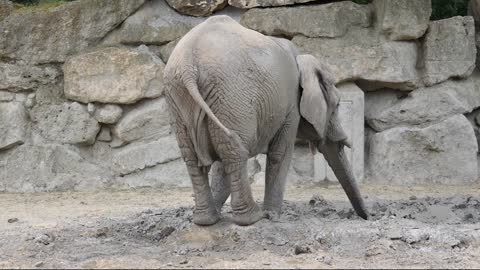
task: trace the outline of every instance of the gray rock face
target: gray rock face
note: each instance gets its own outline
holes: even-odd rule
[[[148,2],[135,13],[124,21],[122,25],[113,31],[101,42],[106,45],[123,44],[138,45],[136,44],[157,45],[162,45],[180,38],[188,32],[192,28],[205,20],[204,18],[181,15],[173,9],[163,0],[153,0]],[[228,7],[215,14],[225,14],[239,21],[243,12],[232,7]],[[199,1],[203,3],[208,3],[205,1]]]
[[[94,117],[98,122],[106,124],[113,124],[115,123],[121,118],[123,111],[121,107],[117,105],[111,104],[106,104],[95,109],[94,116]]]
[[[292,37],[299,34],[309,37],[336,37],[343,36],[351,26],[368,27],[371,23],[371,8],[367,5],[361,5],[348,1],[322,5],[308,6],[256,9],[252,9],[246,12],[242,17],[241,24],[252,29],[268,35],[278,35]]]
[[[209,16],[215,11],[219,10],[223,8],[227,5],[227,0],[207,0],[203,1],[191,0],[166,0],[170,6],[179,12],[183,14],[194,16]]]
[[[338,82],[349,80],[362,80],[374,82],[377,87],[381,86],[404,90],[410,90],[415,89],[418,84],[418,76],[416,68],[417,56],[417,47],[414,42],[396,41],[388,41],[370,29],[361,28],[355,31],[351,31],[341,38],[332,39],[328,38],[308,38],[301,36],[295,36],[292,41],[296,44],[301,52],[311,54],[317,57],[330,67],[334,73]]]
[[[148,2],[134,14],[125,20],[122,25],[107,36],[104,41],[105,44],[140,44],[138,43],[161,45],[179,38],[185,34],[196,25],[202,22],[205,19],[186,16],[179,14],[166,3],[165,0],[153,0]]]
[[[84,0],[67,3],[48,9],[35,8],[17,11],[0,22],[0,56],[3,57],[23,60],[31,64],[37,63],[64,62],[67,56],[81,52],[91,45],[95,44],[145,2],[145,0],[107,0],[103,1],[91,0]]]
[[[424,128],[412,127],[396,127],[379,133],[369,134],[368,143],[369,152],[367,160],[368,180],[373,183],[406,185],[417,184],[440,184],[455,185],[470,184],[477,180],[478,175],[477,168],[477,143],[473,129],[466,117],[462,115],[456,115],[440,122]]]
[[[292,5],[298,3],[305,3],[310,2],[316,0],[228,0],[229,4],[236,7],[245,9],[257,7],[266,7],[279,6]]]
[[[0,186],[0,191],[13,192],[21,191],[26,192],[56,191],[75,190],[93,190],[107,186],[111,176],[106,170],[81,157],[74,149],[63,145],[48,145],[38,146],[25,144],[16,148],[4,152],[0,152]]]
[[[12,2],[8,0],[0,0],[0,21],[7,17],[12,11],[13,13],[14,7],[14,6]]]
[[[41,133],[45,138],[53,141],[70,144],[93,144],[100,129],[100,126],[96,120],[87,112],[86,107],[76,102],[71,103],[64,103],[60,105],[54,105],[38,106],[33,109],[31,115],[33,121],[35,122]]]
[[[431,4],[431,0],[419,0],[415,1],[407,0],[374,0],[373,4],[375,8],[376,20],[376,24],[381,31],[392,40],[407,40],[418,39],[424,34],[427,29],[432,10]]]
[[[147,139],[164,137],[170,134],[170,119],[167,105],[164,98],[160,98],[143,102],[137,105],[132,109],[124,114],[123,118],[117,123],[113,130],[115,137],[125,143],[135,141],[141,139]]]
[[[112,141],[111,130],[110,128],[106,126],[102,126],[100,132],[97,137],[97,141],[105,142],[109,142]]]
[[[175,47],[179,41],[181,39],[179,39],[170,42],[158,48],[157,53],[158,57],[159,56],[166,64],[168,60]]]
[[[136,172],[175,160],[180,159],[181,155],[176,140],[173,136],[167,136],[152,142],[144,143],[131,144],[121,148],[114,154],[113,161],[114,171],[121,176]]]
[[[475,65],[476,52],[475,39],[475,32],[474,21],[472,17],[460,17],[458,16],[442,20],[430,22],[429,28],[425,37],[423,48],[424,51],[423,62],[425,73],[423,78],[426,85],[432,85],[446,80],[451,77],[460,78],[466,78],[473,72]]]
[[[129,174],[121,177],[116,178],[116,183],[121,186],[132,187],[161,187],[168,186],[187,187],[191,187],[191,181],[188,174],[184,161],[179,159],[173,161],[142,170],[136,173]]]
[[[110,103],[133,103],[143,98],[152,98],[160,96],[163,91],[163,75],[164,63],[157,57],[148,51],[144,45],[136,49],[131,49],[120,47],[111,47],[98,49],[94,51],[72,57],[67,60],[63,68],[65,76],[64,91],[67,98],[85,103],[91,102]]]
[[[0,89],[5,90],[16,92],[19,91],[31,90],[35,89],[38,85],[42,85],[51,83],[55,83],[58,76],[59,76],[59,72],[56,68],[49,66],[42,66],[38,67],[36,66],[20,65],[4,63],[0,63]]]
[[[4,102],[13,101],[15,98],[15,94],[10,92],[4,91],[0,91],[0,102]]]
[[[480,81],[479,75],[475,75],[475,79],[471,78],[457,81],[448,81],[431,87],[421,88],[408,94],[397,92],[391,90],[370,92],[367,95],[365,117],[370,127],[377,131],[381,131],[398,126],[411,125],[409,126],[427,125],[444,119],[457,114],[465,114],[480,106],[480,88],[474,84],[474,80]]]
[[[18,102],[11,102],[5,103],[1,102],[0,105],[0,150],[7,149],[24,143],[26,134],[26,130],[28,123],[27,118],[27,114],[24,107],[22,103]]]

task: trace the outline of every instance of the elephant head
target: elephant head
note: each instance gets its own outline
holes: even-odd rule
[[[341,126],[338,116],[338,109],[340,98],[340,94],[334,83],[334,77],[330,70],[313,56],[309,55],[298,55],[296,58],[298,67],[300,72],[300,84],[302,92],[299,106],[301,117],[297,137],[309,141],[317,150],[323,154],[340,182],[357,214],[366,220],[368,217],[365,207],[354,177],[351,166],[344,151],[344,146],[351,147],[347,136]]]

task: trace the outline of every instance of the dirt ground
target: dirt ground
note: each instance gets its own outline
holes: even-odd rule
[[[283,215],[277,220],[264,219],[252,226],[242,227],[231,224],[228,204],[223,210],[223,218],[216,226],[200,227],[191,223],[193,201],[191,189],[148,189],[118,191],[24,194],[0,194],[0,268],[250,268],[480,268],[480,187],[405,187],[361,186],[371,216],[370,220],[364,221],[354,214],[342,190],[336,184],[322,187],[288,187]],[[262,200],[262,187],[254,187],[255,198]]]

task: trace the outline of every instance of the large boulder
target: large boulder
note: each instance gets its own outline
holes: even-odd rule
[[[108,33],[112,30],[145,2],[145,0],[83,0],[66,3],[56,7],[48,8],[29,8],[16,11],[0,22],[0,58],[10,58],[23,60],[31,64],[37,63],[64,62],[68,55],[76,54],[97,43]]]
[[[113,133],[118,140],[120,145],[142,139],[153,139],[167,136],[170,132],[170,117],[167,105],[164,98],[160,98],[158,99],[150,100],[137,104],[127,112],[123,116],[113,129]]]
[[[255,9],[251,9],[242,16],[241,22],[244,26],[268,35],[278,35],[292,37],[299,34],[309,37],[330,37],[330,38],[342,36],[353,26],[366,27],[370,26],[371,22],[371,8],[367,5],[361,5],[348,1],[321,5],[275,8]]]
[[[391,90],[385,90],[366,93],[366,106],[365,117],[370,127],[377,131],[381,131],[401,125],[403,126],[408,125],[412,126],[427,125],[444,119],[457,114],[463,114],[468,113],[480,106],[480,75],[478,74],[471,78],[455,81],[449,81],[429,87],[418,89],[408,94]],[[475,85],[474,81],[478,81],[479,85]]]
[[[7,17],[12,11],[13,13],[14,7],[14,6],[12,2],[8,0],[0,0],[0,21]]]
[[[113,168],[116,174],[121,175],[125,175],[140,171],[149,168],[175,160],[180,159],[181,155],[176,140],[174,136],[169,136],[147,143],[137,143],[128,145],[117,150],[113,157]]]
[[[424,35],[428,27],[429,20],[432,12],[431,0],[418,0],[414,1],[408,0],[374,0],[373,3],[374,3],[376,18],[375,20],[378,28],[387,36],[392,40],[412,40],[417,39]]]
[[[267,7],[282,6],[291,5],[299,3],[305,3],[310,2],[316,0],[228,0],[229,4],[238,8],[247,9],[257,7]]]
[[[27,114],[24,107],[22,103],[18,102],[8,102],[6,103],[0,102],[0,150],[8,149],[17,145],[23,144],[25,142],[26,130],[28,125]]]
[[[308,38],[300,35],[294,37],[292,41],[296,44],[301,52],[311,54],[322,60],[325,64],[329,66],[335,75],[337,82],[352,80],[360,80],[370,82],[375,82],[374,87],[387,87],[404,90],[411,90],[416,88],[418,84],[418,76],[416,68],[417,58],[417,46],[415,42],[397,41],[389,41],[376,33],[374,29],[360,28],[355,31],[351,31],[342,37],[333,39],[329,38]]]
[[[71,144],[82,144],[86,145],[93,144],[97,135],[100,130],[100,125],[87,111],[86,106],[80,104],[76,102],[67,102],[59,105],[49,105],[37,106],[32,109],[31,114],[32,119],[35,123],[34,127],[39,129],[42,136],[49,140],[62,143]]]
[[[183,14],[194,16],[209,16],[215,11],[219,10],[223,8],[227,5],[227,0],[207,0],[203,1],[191,0],[166,0],[170,6],[179,12]]]
[[[458,16],[446,19],[430,22],[429,28],[425,36],[423,47],[423,59],[424,73],[423,80],[426,85],[432,85],[446,80],[451,77],[458,78],[466,78],[472,73],[475,67],[476,52],[475,39],[475,29],[473,17],[462,17]]]
[[[0,191],[7,192],[40,192],[51,191],[92,190],[107,187],[112,176],[108,172],[108,170],[97,165],[90,161],[83,158],[74,148],[63,145],[29,145],[25,144],[16,148],[0,153]]]
[[[119,44],[124,44],[135,45],[139,44],[156,45],[162,45],[180,38],[188,32],[192,28],[205,20],[204,18],[181,15],[173,9],[163,0],[153,0],[148,2],[135,13],[124,21],[121,26],[114,30],[106,37],[102,43],[106,45]],[[241,11],[231,8],[227,8],[217,13],[220,14],[225,14],[239,21]]]
[[[35,66],[23,65],[4,63],[0,62],[0,89],[15,92],[22,91],[33,90],[40,85],[51,84],[55,83],[58,77],[60,72],[55,67],[43,65],[44,66]]]
[[[102,48],[72,57],[67,60],[63,68],[65,76],[64,89],[66,98],[86,103],[90,102],[113,103],[117,103],[124,104],[133,103],[143,98],[154,98],[160,96],[163,91],[163,75],[164,63],[156,56],[148,51],[147,46],[141,46],[135,49],[120,47],[112,47]]]
[[[368,181],[372,183],[395,185],[432,184],[461,185],[471,184],[478,180],[477,163],[477,153],[478,147],[473,128],[464,115],[456,115],[427,127],[396,127],[377,133],[371,132],[368,137],[368,154],[367,163]]]

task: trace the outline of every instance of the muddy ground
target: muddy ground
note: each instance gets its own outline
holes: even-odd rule
[[[200,227],[192,224],[192,191],[188,189],[149,189],[84,193],[6,194],[0,194],[0,268],[241,268],[468,268],[480,268],[480,186],[464,188],[454,187],[402,187],[364,186],[361,189],[372,217],[367,221],[358,218],[351,209],[342,190],[336,185],[320,187],[288,187],[283,215],[277,220],[264,219],[252,226],[240,227],[233,224],[229,219],[231,212],[228,206],[223,209],[223,220],[212,227]],[[255,187],[255,197],[261,199],[263,191],[261,187]]]

